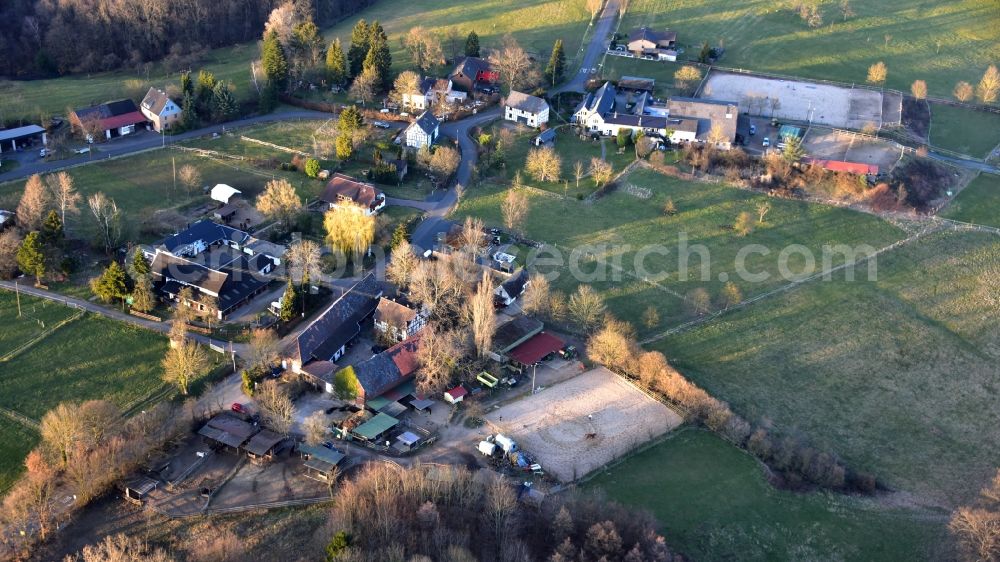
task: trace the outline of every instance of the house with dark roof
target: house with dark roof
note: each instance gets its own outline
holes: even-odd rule
[[[619,90],[628,91],[639,93],[646,92],[651,93],[654,91],[655,83],[655,79],[635,76],[622,76],[618,81],[617,85]]]
[[[542,322],[532,317],[524,315],[519,315],[498,327],[494,333],[493,344],[493,350],[496,355],[495,359],[502,362],[509,352],[542,331],[544,326]]]
[[[439,135],[439,121],[434,115],[427,111],[425,111],[412,123],[405,129],[404,134],[405,142],[406,146],[415,148],[430,147],[437,139]]]
[[[424,77],[419,84],[417,91],[411,92],[402,92],[402,106],[408,109],[425,110],[429,108],[433,101],[432,97],[432,93],[436,80],[431,77]]]
[[[304,366],[313,361],[329,361],[336,362],[344,353],[348,345],[360,334],[362,323],[373,315],[383,292],[380,284],[373,273],[369,273],[339,297],[318,315],[295,339],[285,353],[283,367],[297,373],[301,373]]]
[[[334,173],[319,200],[328,204],[330,209],[340,209],[363,210],[366,215],[376,214],[385,207],[386,202],[385,195],[382,191],[370,184],[362,182],[344,174]]]
[[[140,104],[140,110],[145,117],[151,122],[155,131],[160,132],[171,129],[181,118],[182,111],[179,105],[172,101],[164,91],[151,87]]]
[[[667,30],[657,31],[644,26],[632,30],[629,35],[626,49],[637,56],[654,56],[661,60],[676,60],[676,32]]]
[[[167,237],[157,246],[157,250],[164,251],[174,256],[188,259],[209,267],[224,267],[241,255],[253,258],[254,265],[260,265],[260,274],[267,274],[281,264],[281,259],[287,250],[284,246],[256,238],[248,233],[230,226],[203,219],[192,224],[186,229]]]
[[[497,306],[502,307],[511,305],[525,290],[530,284],[529,278],[526,270],[519,269],[494,290],[494,301]]]
[[[137,125],[145,125],[148,121],[145,115],[138,109],[133,101],[129,99],[124,99],[94,106],[75,110],[69,114],[69,120],[73,131],[89,141],[94,142],[99,141],[102,134],[106,140],[134,133]]]
[[[587,94],[574,112],[571,121],[588,131],[594,132],[598,131],[597,127],[600,123],[602,116],[614,108],[615,102],[616,91],[613,85],[609,82],[605,82],[602,86],[595,91]]]
[[[485,59],[477,57],[464,57],[456,65],[449,77],[454,86],[465,92],[472,93],[475,89],[494,84],[499,80],[499,72],[492,68],[491,64]]]
[[[417,334],[364,361],[358,363],[353,366],[353,373],[356,378],[359,391],[357,401],[360,405],[385,394],[413,379],[419,366],[417,356],[421,340],[420,333]]]
[[[414,335],[426,325],[428,315],[425,306],[419,309],[413,308],[395,300],[382,297],[379,302],[374,315],[374,329],[389,341],[398,342],[406,339]]]
[[[511,91],[504,102],[504,119],[524,124],[528,126],[537,128],[547,123],[549,118],[549,105],[544,99],[517,91]]]
[[[249,302],[266,289],[270,279],[260,273],[262,256],[250,257],[244,254],[238,254],[221,267],[213,267],[165,252],[157,250],[150,265],[155,289],[168,301],[176,301],[178,306],[187,306],[201,316],[212,315],[222,321],[236,309]],[[192,296],[189,300],[182,297],[181,292],[185,287],[191,289]]]

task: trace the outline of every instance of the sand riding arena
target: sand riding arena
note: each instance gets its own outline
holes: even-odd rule
[[[538,460],[546,472],[567,483],[596,470],[640,445],[669,431],[682,423],[682,418],[674,411],[650,397],[617,375],[603,368],[598,368],[540,391],[534,395],[506,405],[486,416],[493,429],[515,438],[521,448]]]

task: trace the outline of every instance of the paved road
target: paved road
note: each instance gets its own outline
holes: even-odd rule
[[[580,67],[570,81],[557,88],[553,93],[565,91],[574,91],[581,92],[585,91],[585,84],[591,73],[590,70],[596,68],[599,60],[606,50],[606,42],[616,19],[620,0],[608,0],[594,25],[593,35],[587,48]]]

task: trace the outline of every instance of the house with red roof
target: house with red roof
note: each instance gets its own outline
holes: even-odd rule
[[[70,113],[69,119],[73,132],[88,140],[88,142],[98,142],[103,134],[103,139],[110,139],[134,133],[137,126],[146,126],[148,120],[131,99],[125,99],[104,103],[99,105],[75,110]]]
[[[360,209],[364,211],[366,215],[376,214],[385,207],[386,201],[384,192],[370,184],[362,182],[344,174],[335,173],[330,180],[319,200],[328,204],[330,209],[339,209],[348,208],[353,210]]]

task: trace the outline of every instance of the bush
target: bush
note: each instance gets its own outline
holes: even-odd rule
[[[310,158],[305,161],[304,170],[307,176],[311,178],[315,178],[319,175],[320,169],[320,165],[319,161],[313,158]]]

